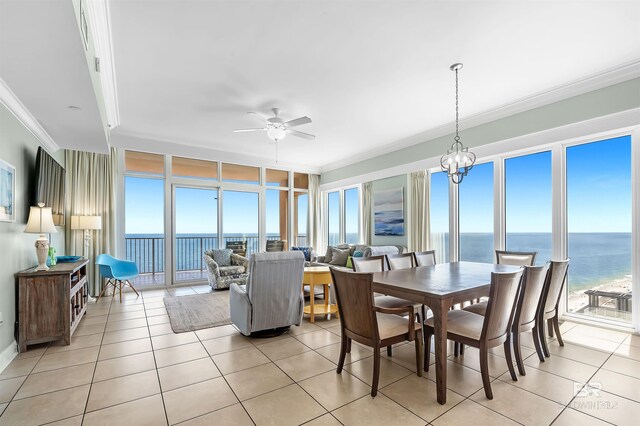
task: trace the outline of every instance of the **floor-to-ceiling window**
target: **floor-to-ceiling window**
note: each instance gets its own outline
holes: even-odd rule
[[[494,172],[493,161],[475,165],[469,173],[458,186],[459,212],[459,236],[460,260],[466,261],[492,263],[494,256],[494,243],[493,226],[494,220],[493,207],[494,203],[493,192],[493,176]]]
[[[566,147],[566,186],[568,255],[571,259],[568,282],[567,312],[627,322],[631,321],[632,273],[632,244],[631,141],[630,135],[601,141]]]
[[[221,245],[224,247],[228,241],[246,241],[247,249],[247,256],[253,253],[263,251],[259,246],[259,194],[255,192],[224,190],[222,202],[223,220],[223,241]]]
[[[328,221],[327,232],[327,241],[329,246],[334,246],[340,244],[340,195],[339,191],[329,192],[327,196],[328,202],[328,213],[327,217]]]
[[[435,250],[436,258],[437,263],[442,263],[449,262],[450,257],[449,250],[449,179],[446,173],[442,172],[438,172],[430,174],[430,198],[429,203],[430,225],[430,243],[431,249]]]
[[[536,264],[541,265],[550,260],[552,256],[552,151],[544,151],[532,154],[509,158],[504,161],[505,198],[506,250],[514,251],[537,252]]]
[[[359,242],[359,199],[358,188],[349,188],[344,191],[344,205],[345,227],[345,238],[344,242],[348,244],[355,244]]]
[[[127,175],[124,179],[124,243],[126,259],[136,262],[141,275],[134,280],[134,284],[162,284],[166,282],[164,257],[165,243],[165,225],[164,208],[165,204],[164,157],[160,155],[130,151],[126,151],[124,161]]]

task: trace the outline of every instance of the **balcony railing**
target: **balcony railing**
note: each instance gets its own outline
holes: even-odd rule
[[[136,262],[140,274],[152,274],[165,272],[164,258],[165,242],[165,237],[125,237],[126,259]],[[202,236],[177,236],[175,245],[176,253],[176,271],[203,271],[205,267],[203,256],[204,251],[218,247],[218,237]],[[258,236],[230,236],[222,238],[223,248],[227,241],[247,240],[247,256],[260,250]],[[306,235],[298,235],[298,245],[306,245]],[[266,240],[279,240],[280,236],[267,236]]]

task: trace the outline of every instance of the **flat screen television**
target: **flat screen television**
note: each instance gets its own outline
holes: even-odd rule
[[[65,169],[40,146],[37,151],[36,162],[36,203],[43,202],[45,206],[52,208],[53,221],[56,226],[64,225],[65,185]]]

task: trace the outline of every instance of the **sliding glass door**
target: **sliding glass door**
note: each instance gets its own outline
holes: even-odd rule
[[[202,281],[207,279],[206,272],[206,266],[203,261],[203,251],[218,247],[218,190],[209,188],[178,186],[174,186],[173,196],[174,200],[173,248],[174,256],[174,282],[195,281]]]
[[[247,256],[257,252],[263,251],[259,246],[259,196],[258,192],[235,191],[231,190],[223,190],[223,240],[220,245],[223,249],[228,241],[246,241],[247,245]]]

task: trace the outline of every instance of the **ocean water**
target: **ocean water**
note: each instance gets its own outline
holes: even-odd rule
[[[568,237],[568,248],[571,261],[569,271],[569,290],[585,289],[601,284],[631,276],[631,253],[632,241],[630,233],[570,233]],[[164,271],[164,240],[161,234],[127,234],[126,246],[127,258],[137,262],[142,272]],[[201,268],[202,251],[218,246],[218,238],[216,234],[178,234],[177,270],[192,270]],[[550,233],[509,233],[507,237],[507,249],[517,251],[537,251],[536,264],[541,265],[552,258],[552,237]],[[461,260],[490,263],[494,261],[493,234],[487,233],[462,233],[460,237]],[[249,253],[259,251],[257,234],[224,234],[224,240],[247,239]],[[437,250],[448,250],[448,235],[444,234],[439,240],[444,241],[445,247],[433,247]],[[357,234],[348,234],[347,240],[356,242]],[[277,234],[268,234],[267,239],[279,239]],[[338,236],[332,235],[336,241]]]

